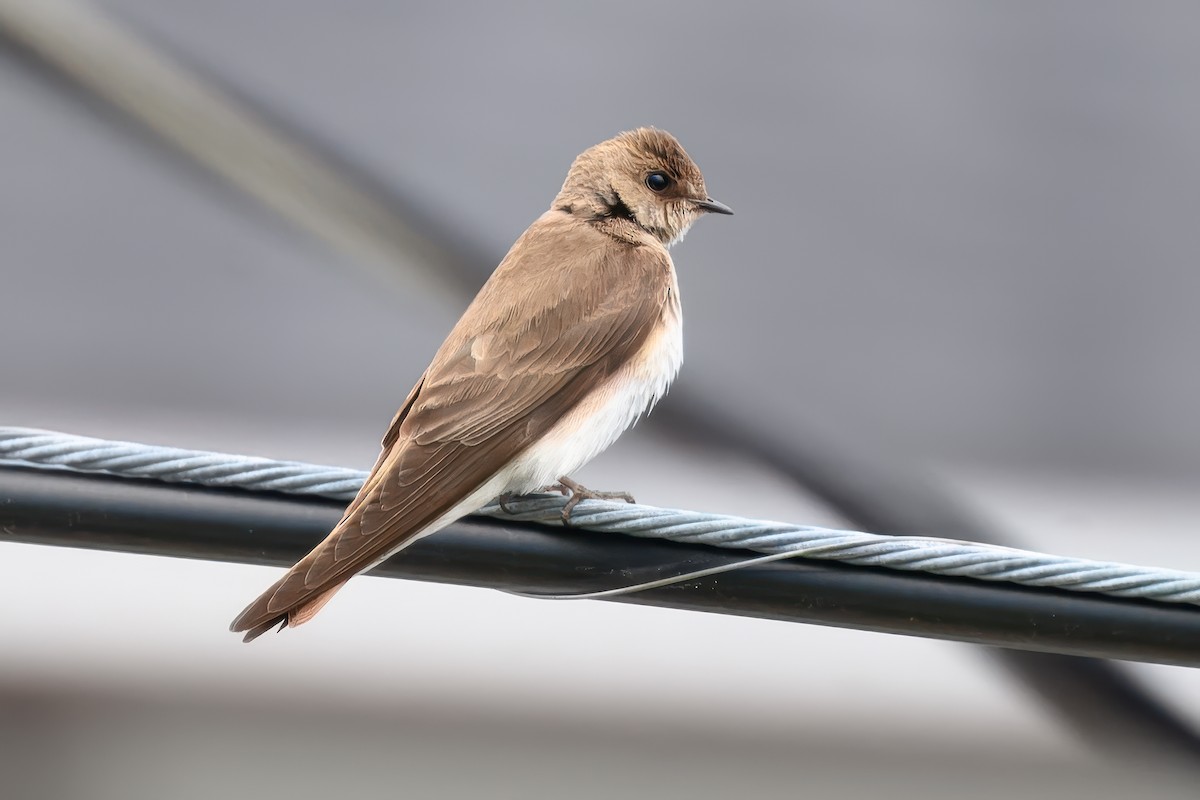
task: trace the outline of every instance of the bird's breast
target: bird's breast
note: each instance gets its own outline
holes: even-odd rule
[[[637,353],[591,392],[513,463],[508,491],[516,493],[527,492],[554,482],[578,469],[612,444],[663,396],[678,373],[683,360],[682,317],[675,283],[672,279],[670,293],[659,321]]]

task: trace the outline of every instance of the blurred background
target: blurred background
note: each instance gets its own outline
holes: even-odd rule
[[[209,0],[0,0],[0,423],[368,468],[389,419],[486,273],[554,196],[575,154],[623,129],[650,124],[676,133],[735,217],[702,220],[675,252],[685,309],[687,364],[666,406],[697,399],[803,449],[806,430],[851,440],[941,484],[1017,542],[1043,551],[1199,570],[1200,268],[1200,8],[1196,4],[912,2],[501,4]],[[310,626],[244,647],[227,622],[279,573],[273,569],[4,544],[0,554],[0,756],[11,797],[161,798],[401,795],[418,797],[805,796],[980,797],[1195,797],[1194,784],[1096,755],[1045,704],[972,648],[917,639],[612,604],[534,602],[483,590],[372,579],[357,580]],[[843,521],[761,460],[652,419],[577,476],[590,485],[631,490],[642,502],[820,524]],[[1200,672],[1142,665],[1130,670],[1145,689],[1200,726]]]

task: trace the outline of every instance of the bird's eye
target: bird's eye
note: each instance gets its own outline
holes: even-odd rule
[[[646,177],[645,182],[648,188],[655,192],[664,192],[671,184],[671,178],[663,172],[651,172]]]

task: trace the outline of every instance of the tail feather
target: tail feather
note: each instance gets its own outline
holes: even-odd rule
[[[370,495],[371,482],[369,478],[358,496],[351,502],[342,518],[327,537],[241,612],[230,625],[230,632],[245,632],[243,641],[248,643],[274,628],[295,627],[308,621],[346,584],[347,578],[322,588],[308,587],[306,578],[315,562],[325,549],[335,546],[338,539],[346,530],[357,527],[362,505]]]
[[[282,614],[275,618],[248,629],[235,627],[231,626],[231,631],[238,632],[246,631],[243,640],[244,644],[252,641],[277,626],[279,631],[288,626],[288,618],[287,614]]]
[[[292,595],[290,604],[281,607],[279,602],[282,587],[293,582],[296,575],[307,571],[313,557],[311,553],[244,609],[230,625],[231,632],[245,632],[243,642],[250,642],[274,628],[296,627],[312,619],[347,582],[341,581],[314,593],[283,592]]]
[[[247,643],[276,627],[280,630],[286,627],[297,627],[311,620],[346,583],[342,582],[292,607],[282,611],[271,611],[265,610],[274,593],[275,586],[245,609],[231,624],[230,630],[234,632],[246,632],[243,641]]]
[[[289,627],[296,627],[309,621],[319,612],[346,583],[344,581],[334,585],[328,589],[295,607],[288,614],[287,623]]]

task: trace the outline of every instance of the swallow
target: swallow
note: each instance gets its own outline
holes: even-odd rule
[[[552,484],[572,494],[571,501],[596,496],[568,476],[607,448],[663,396],[680,369],[683,356],[682,317],[676,271],[668,250],[705,213],[732,214],[731,208],[709,197],[701,171],[672,134],[642,127],[593,146],[576,157],[553,204],[518,239],[462,315],[392,420],[374,468],[332,532],[236,618],[230,627],[250,641],[274,627],[294,627],[309,621],[350,579],[498,497],[522,495]]]

